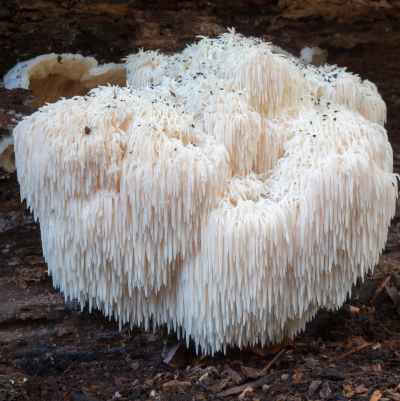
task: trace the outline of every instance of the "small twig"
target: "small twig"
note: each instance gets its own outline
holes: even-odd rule
[[[364,348],[370,345],[373,345],[370,343],[365,343],[363,344],[351,349],[352,350],[347,351],[335,358],[335,360],[337,360],[348,356],[359,351]]]
[[[251,387],[252,389],[256,389],[262,386],[262,385],[271,383],[273,381],[273,377],[281,373],[288,371],[289,370],[284,370],[282,371],[276,372],[250,383],[246,383],[237,387],[232,388],[216,394],[219,398],[221,398],[229,396],[243,392],[247,387]]]
[[[61,377],[67,372],[71,369],[71,367],[77,363],[76,361],[72,363],[60,376]]]
[[[263,371],[267,371],[273,364],[277,359],[285,350],[285,348],[283,348],[272,360],[263,370]]]
[[[374,296],[369,303],[370,304],[374,302],[377,297],[385,288],[388,284],[390,280],[391,276],[388,276],[383,280],[375,292],[375,294]]]
[[[7,173],[1,177],[0,178],[0,179],[4,179],[10,175],[12,173],[10,172]]]

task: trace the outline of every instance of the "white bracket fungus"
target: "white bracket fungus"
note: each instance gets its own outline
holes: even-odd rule
[[[386,241],[388,225],[395,211],[397,180],[392,171],[393,162],[392,151],[383,125],[386,109],[374,85],[336,67],[306,67],[300,60],[274,53],[270,45],[254,38],[245,38],[232,30],[216,39],[203,38],[180,53],[169,56],[142,51],[127,58],[127,88],[112,86],[93,89],[88,96],[79,96],[47,105],[20,123],[14,131],[17,169],[22,195],[40,223],[44,254],[56,285],[65,294],[118,319],[121,325],[127,322],[144,326],[164,324],[196,342],[205,353],[226,350],[225,346],[274,343],[299,332],[321,307],[337,308],[344,302],[358,276],[373,268]]]
[[[85,95],[92,89],[102,85],[124,85],[126,72],[124,64],[118,64],[110,63],[99,66],[97,61],[92,57],[85,57],[79,54],[57,54],[53,53],[36,57],[36,58],[18,63],[11,69],[7,73],[4,77],[4,85],[6,89],[21,88],[34,90],[37,100],[30,105],[39,107],[46,103],[52,103],[57,101],[62,97],[69,98],[79,95]]]

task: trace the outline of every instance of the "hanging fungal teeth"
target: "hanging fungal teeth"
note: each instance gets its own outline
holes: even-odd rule
[[[22,195],[40,222],[44,254],[55,285],[68,296],[117,318],[121,324],[140,325],[146,329],[163,323],[194,342],[205,352],[226,351],[226,346],[276,343],[299,332],[321,307],[336,308],[343,303],[357,278],[375,266],[386,240],[388,224],[395,211],[397,180],[392,171],[394,157],[384,129],[385,107],[374,85],[335,67],[305,67],[293,58],[275,54],[268,43],[238,35],[233,29],[216,39],[203,38],[177,55],[165,56],[156,52],[140,52],[127,58],[127,88],[99,87],[86,96],[46,105],[18,125],[14,132],[17,169]]]

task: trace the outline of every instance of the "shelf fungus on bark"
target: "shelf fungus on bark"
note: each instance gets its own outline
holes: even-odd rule
[[[299,332],[321,307],[337,308],[343,303],[357,277],[374,267],[385,244],[388,226],[395,210],[397,179],[392,172],[393,156],[383,124],[385,108],[374,86],[334,67],[307,67],[297,59],[274,53],[270,45],[254,38],[245,38],[232,30],[216,39],[203,38],[177,55],[166,56],[153,52],[140,52],[127,58],[127,87],[100,87],[83,96],[48,104],[19,124],[14,131],[17,170],[22,195],[40,222],[44,254],[56,285],[65,294],[118,319],[121,325],[127,322],[144,326],[164,324],[197,344],[205,353],[225,350],[228,345],[243,346],[278,342]],[[333,81],[324,85],[324,70]],[[370,100],[373,106],[365,107],[365,99]]]

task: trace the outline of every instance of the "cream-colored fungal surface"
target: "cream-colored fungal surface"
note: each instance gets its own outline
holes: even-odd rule
[[[374,267],[384,246],[397,195],[397,180],[392,171],[393,155],[383,124],[387,110],[374,85],[336,67],[305,66],[299,59],[276,53],[269,43],[239,35],[232,30],[216,39],[203,38],[180,53],[171,56],[142,51],[126,58],[127,87],[110,86],[93,89],[90,94],[46,105],[18,125],[14,132],[18,178],[21,185],[21,194],[40,222],[44,254],[55,283],[65,294],[115,317],[122,324],[153,326],[164,324],[209,353],[225,350],[227,346],[276,343],[299,332],[321,307],[336,308],[342,305],[357,278]]]
[[[124,85],[126,72],[124,64],[116,64],[112,63],[99,66],[97,61],[92,57],[85,57],[79,54],[57,54],[54,53],[40,56],[33,59],[21,62],[14,66],[4,77],[4,83],[6,88],[10,89],[19,87],[33,90],[36,96],[36,100],[30,104],[37,107],[42,106],[46,103],[53,103],[61,99],[61,97],[68,98],[79,95],[85,95],[92,89],[100,85]]]

